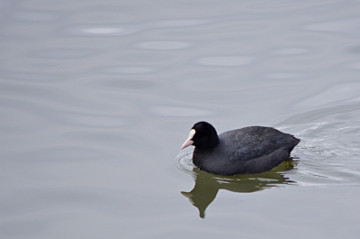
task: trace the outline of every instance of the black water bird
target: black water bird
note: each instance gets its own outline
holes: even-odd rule
[[[195,146],[192,159],[194,164],[200,169],[215,174],[231,176],[230,175],[254,173],[259,173],[267,171],[271,169],[290,158],[290,154],[293,149],[300,141],[292,135],[281,132],[278,130],[270,127],[256,126],[252,126],[234,130],[228,131],[218,135],[214,127],[208,123],[203,121],[195,124],[190,131],[189,136],[181,147],[183,149],[191,145]]]

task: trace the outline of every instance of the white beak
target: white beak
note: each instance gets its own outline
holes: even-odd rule
[[[185,141],[181,147],[181,151],[182,150],[186,148],[194,143],[194,141],[192,140],[196,132],[195,129],[191,129],[191,130],[188,137]]]

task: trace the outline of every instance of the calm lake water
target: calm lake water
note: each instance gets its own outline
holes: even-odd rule
[[[360,231],[360,1],[215,1],[135,1],[95,0],[85,1],[5,0],[0,2],[0,186],[0,238],[41,238],[225,238],[359,238]],[[303,139],[293,152],[293,162],[262,174],[221,177],[198,171],[191,164],[191,149],[180,153],[179,149],[193,123],[204,119],[214,124],[219,132],[251,125],[273,126]]]

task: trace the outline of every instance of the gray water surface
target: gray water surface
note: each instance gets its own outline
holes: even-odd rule
[[[360,146],[360,1],[354,1],[186,1],[84,1],[4,0],[0,5],[0,238],[160,238],[358,238],[360,233]],[[193,123],[204,119],[214,124],[219,132],[250,125],[273,126],[302,139],[293,152],[293,162],[263,174],[228,177],[213,176],[193,168],[191,161],[191,149],[180,153],[179,149]]]

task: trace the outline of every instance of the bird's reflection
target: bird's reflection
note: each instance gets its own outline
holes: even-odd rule
[[[262,190],[266,188],[273,187],[283,184],[296,183],[283,175],[283,172],[294,167],[294,163],[293,159],[288,161],[284,162],[270,171],[262,173],[231,176],[221,176],[208,173],[195,168],[193,170],[193,174],[195,181],[195,187],[189,192],[180,192],[187,197],[194,206],[198,208],[201,219],[205,217],[205,211],[215,198],[219,190],[222,189],[240,193],[250,193]]]

